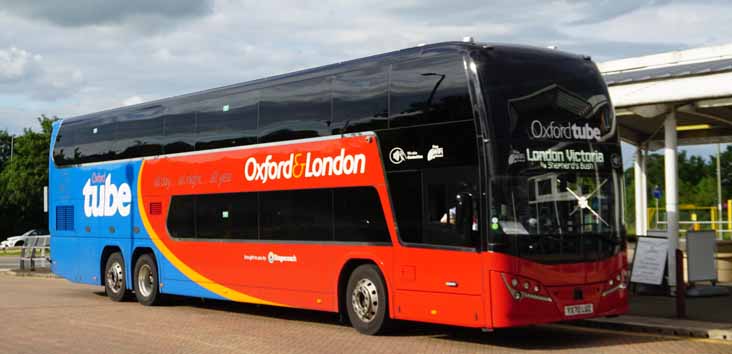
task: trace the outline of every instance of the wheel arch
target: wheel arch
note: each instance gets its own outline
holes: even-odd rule
[[[374,265],[377,269],[385,283],[386,298],[388,299],[387,313],[387,317],[391,318],[391,309],[392,303],[389,279],[386,276],[380,265],[375,260],[368,258],[350,258],[343,264],[339,273],[337,287],[337,303],[339,316],[342,322],[348,323],[348,315],[346,305],[346,293],[348,282],[350,276],[356,268],[362,265]]]
[[[99,268],[100,272],[99,281],[99,285],[105,285],[105,278],[106,274],[105,270],[107,261],[112,254],[116,252],[120,253],[124,260],[124,255],[120,247],[115,245],[108,245],[103,248],[100,258]]]
[[[154,261],[159,273],[160,266],[158,262],[157,258],[153,249],[149,247],[141,246],[134,249],[130,264],[131,272],[131,276],[134,276],[134,268],[138,260],[142,255],[147,254],[151,255]]]

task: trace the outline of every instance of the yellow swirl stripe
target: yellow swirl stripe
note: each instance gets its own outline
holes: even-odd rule
[[[138,206],[143,223],[146,230],[151,239],[158,249],[173,266],[195,283],[204,288],[220,296],[233,301],[261,304],[286,307],[290,307],[289,306],[260,299],[234,290],[212,281],[188,266],[174,254],[167,247],[159,238],[150,223],[145,210],[142,195],[142,173],[145,161],[141,161],[140,170],[138,174],[137,191]]]

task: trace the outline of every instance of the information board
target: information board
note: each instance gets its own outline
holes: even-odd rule
[[[639,237],[637,241],[631,277],[631,282],[656,285],[661,285],[667,258],[668,240],[664,238],[644,237]]]
[[[715,254],[716,254],[716,236],[714,231],[699,231],[688,233],[686,238],[688,261],[688,281],[704,281],[708,280],[713,281],[717,281],[717,274]]]

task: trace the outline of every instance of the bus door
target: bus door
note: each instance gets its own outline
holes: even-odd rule
[[[460,167],[437,168],[408,171],[392,172],[388,175],[391,194],[397,221],[400,244],[395,250],[395,317],[413,320],[471,326],[485,322],[482,301],[482,274],[477,216],[477,167]]]

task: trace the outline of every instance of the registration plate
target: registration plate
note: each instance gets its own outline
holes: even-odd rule
[[[565,306],[564,309],[565,316],[574,316],[581,315],[590,314],[594,313],[593,304],[579,304],[577,305]]]

